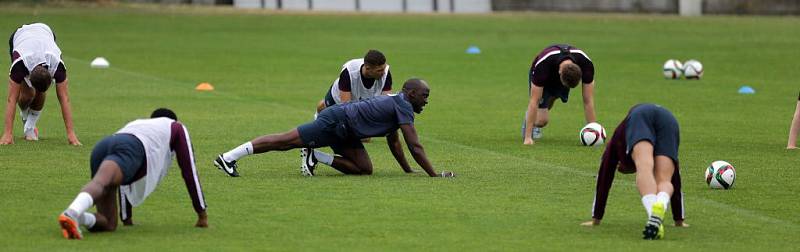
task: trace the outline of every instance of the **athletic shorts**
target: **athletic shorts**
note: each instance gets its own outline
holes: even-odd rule
[[[627,147],[627,154],[631,153],[635,144],[641,141],[648,141],[652,143],[654,147],[654,155],[663,155],[671,158],[676,163],[678,163],[678,150],[680,139],[678,123],[670,111],[660,106],[652,104],[642,104],[632,109],[629,115],[625,132]]]
[[[333,97],[331,91],[331,89],[329,88],[325,96],[324,100],[325,106],[326,108],[332,106],[336,104],[336,102]]]
[[[538,102],[538,108],[543,109],[551,109],[555,103],[555,99],[561,99],[562,103],[567,103],[569,96],[569,89],[561,89],[543,88],[542,98]]]
[[[93,178],[99,169],[101,163],[106,160],[111,160],[117,163],[121,169],[123,174],[123,180],[122,184],[125,185],[132,183],[134,180],[145,172],[146,158],[143,144],[138,138],[130,134],[115,134],[104,138],[96,144],[91,154],[90,165]]]
[[[341,153],[341,149],[365,149],[360,140],[353,135],[349,130],[346,122],[346,115],[343,109],[337,106],[333,106],[320,112],[315,120],[297,127],[300,137],[306,147],[316,148],[329,146],[337,153]]]

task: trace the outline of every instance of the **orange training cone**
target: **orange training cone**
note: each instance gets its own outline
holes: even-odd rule
[[[213,91],[214,89],[214,88],[210,83],[204,82],[199,84],[198,84],[195,89],[198,91]]]

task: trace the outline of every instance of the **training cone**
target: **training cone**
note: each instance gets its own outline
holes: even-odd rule
[[[755,91],[752,87],[748,86],[742,86],[738,91],[739,94],[755,94]]]
[[[96,57],[90,64],[90,66],[93,68],[107,68],[111,65],[110,64],[104,57]]]
[[[481,52],[480,48],[476,46],[471,46],[467,48],[466,53],[469,54],[480,54]]]
[[[213,91],[214,89],[214,88],[210,83],[204,82],[199,84],[198,84],[195,89],[195,90],[200,91]]]

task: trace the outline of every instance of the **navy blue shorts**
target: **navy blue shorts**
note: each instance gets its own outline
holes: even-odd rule
[[[567,103],[569,96],[569,89],[555,89],[543,88],[542,98],[538,102],[538,108],[543,109],[548,109],[548,110],[552,108],[554,104],[556,99],[561,99],[562,103]]]
[[[351,150],[352,148],[365,149],[359,138],[354,137],[349,131],[346,121],[346,115],[343,109],[338,106],[334,106],[320,112],[315,120],[297,127],[301,139],[305,146],[313,148],[325,147],[329,146],[337,153],[346,148]]]
[[[660,106],[653,104],[643,104],[637,106],[632,109],[627,120],[627,128],[625,129],[627,148],[627,153],[630,154],[635,144],[641,141],[648,141],[652,143],[654,147],[654,155],[663,155],[671,158],[676,163],[678,163],[678,149],[680,140],[679,127],[678,122],[670,111]]]
[[[141,177],[147,169],[143,167],[146,163],[144,147],[140,140],[136,137],[130,134],[115,134],[104,138],[94,146],[91,155],[90,165],[92,179],[98,170],[101,163],[106,160],[111,160],[117,163],[121,169],[123,174],[123,180],[122,184],[125,185],[132,183],[137,177]]]

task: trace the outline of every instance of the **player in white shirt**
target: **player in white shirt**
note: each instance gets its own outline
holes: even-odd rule
[[[166,175],[172,161],[172,157],[175,156],[198,218],[195,227],[207,227],[206,205],[196,168],[191,142],[187,129],[178,121],[174,112],[164,108],[153,111],[150,119],[141,119],[130,122],[114,134],[101,140],[93,149],[91,159],[92,180],[86,184],[71,204],[58,218],[63,236],[68,239],[82,239],[81,225],[93,232],[114,231],[117,226],[117,194],[119,194],[119,210],[120,217],[125,225],[132,225],[132,207],[142,204],[148,195],[154,191],[156,187]],[[93,205],[97,205],[97,212],[93,214],[86,211]]]
[[[9,52],[12,62],[9,75],[9,90],[4,117],[4,130],[0,141],[0,145],[13,144],[13,123],[15,115],[15,105],[20,106],[20,116],[23,124],[24,138],[33,141],[38,140],[38,131],[36,124],[43,109],[47,91],[54,81],[56,85],[56,94],[60,104],[68,141],[72,145],[81,145],[74,131],[71,107],[68,91],[68,82],[65,64],[61,58],[61,51],[56,42],[56,37],[52,30],[44,23],[32,23],[16,29],[9,40]]]
[[[392,89],[392,76],[384,54],[377,50],[369,50],[363,59],[353,59],[348,61],[343,65],[339,76],[333,83],[329,89],[324,99],[318,103],[317,112],[321,111],[327,107],[351,101],[359,101],[381,95],[390,94]]]

